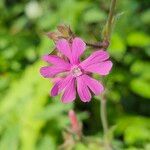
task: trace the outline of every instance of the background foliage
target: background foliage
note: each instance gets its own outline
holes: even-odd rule
[[[102,135],[102,128],[99,116],[99,104],[98,97],[94,98],[91,103],[83,104],[78,100],[74,103],[65,105],[60,102],[59,97],[53,98],[49,97],[49,91],[52,85],[49,81],[41,77],[39,73],[39,68],[43,65],[40,58],[43,54],[52,52],[54,44],[43,33],[55,29],[58,24],[63,23],[70,25],[76,34],[82,37],[87,41],[98,41],[101,37],[101,31],[106,21],[110,0],[41,0],[37,1],[21,0],[0,0],[0,91],[0,150],[55,150],[63,142],[62,137],[62,132],[69,124],[67,113],[72,107],[79,113],[79,117],[83,122],[84,134],[93,137],[98,137]],[[114,65],[111,74],[103,80],[107,88],[108,112],[109,122],[112,127],[111,131],[113,143],[117,150],[150,150],[150,108],[149,110],[150,102],[149,100],[150,96],[150,64],[149,60],[150,52],[150,35],[149,37],[150,17],[149,0],[118,0],[116,12],[115,27],[112,36],[112,42],[109,49]],[[75,149],[89,149],[80,142]]]

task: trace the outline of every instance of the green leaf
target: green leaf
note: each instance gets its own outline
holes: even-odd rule
[[[145,11],[141,14],[141,19],[144,23],[149,24],[150,24],[150,9],[149,9]]]
[[[99,11],[101,10],[99,9],[92,8],[88,10],[84,15],[84,21],[87,23],[92,23],[99,22],[105,19],[106,15],[103,11]]]
[[[77,143],[75,147],[75,150],[87,150],[87,148],[84,144],[80,143]]]
[[[49,54],[53,51],[54,47],[53,45],[54,45],[52,40],[51,40],[46,36],[41,36],[41,42],[38,48],[37,49],[37,50],[39,54],[39,56],[41,56],[47,53],[48,54]]]
[[[150,119],[139,116],[126,116],[128,115],[124,116],[123,118],[123,116],[117,120],[116,133],[119,135],[123,134],[124,139],[126,144],[129,145],[136,145],[134,144],[142,146],[144,142],[146,142],[150,141],[150,139],[149,135],[150,131],[149,125],[150,123]]]
[[[56,150],[54,139],[48,135],[44,135],[46,136],[42,137],[42,139],[38,145],[37,148],[37,150]]]
[[[63,3],[60,4],[60,8],[58,13],[59,13],[57,17],[60,19],[58,21],[64,22],[68,24],[73,28],[71,29],[75,29],[75,27],[77,27],[79,20],[79,19],[81,16],[81,15],[86,7],[88,7],[87,2],[88,1],[84,1],[68,0],[64,0]],[[70,12],[72,13],[67,13]]]
[[[150,83],[149,85],[148,81],[145,80],[140,78],[135,78],[137,79],[133,79],[130,83],[130,87],[133,92],[145,98],[150,98]]]
[[[150,37],[146,34],[142,32],[134,32],[130,34],[129,34],[127,38],[127,42],[129,46],[133,46],[142,47],[149,46],[150,44]]]
[[[112,37],[110,46],[108,50],[110,52],[111,56],[115,58],[117,60],[121,60],[123,57],[126,51],[126,47],[124,41],[120,36],[119,34],[113,34]]]
[[[143,78],[146,79],[150,79],[150,75],[149,77],[150,73],[150,68],[149,70],[150,66],[150,63],[147,61],[143,61],[137,60],[139,61],[134,62],[130,69],[131,70],[131,74],[132,73],[135,75],[139,75]]]
[[[23,29],[27,23],[27,19],[24,15],[23,17],[21,17],[14,21],[14,22],[11,27],[11,31],[14,33],[20,32],[22,29],[23,31]]]
[[[146,128],[145,128],[142,126],[134,125],[130,125],[125,131],[124,138],[126,143],[130,145],[130,144],[134,144],[137,143],[141,145],[143,145],[141,144],[145,141],[150,141],[150,137],[149,135],[150,131]]]
[[[49,90],[51,86],[52,85],[40,76],[39,69],[42,64],[38,62],[37,63],[30,67],[26,69],[22,77],[18,80],[13,83],[3,99],[2,100],[0,106],[0,116],[2,116],[6,113],[7,114],[9,114],[9,120],[13,119],[14,121],[14,116],[16,116],[16,124],[20,124],[21,128],[20,135],[20,139],[22,143],[21,148],[22,146],[22,150],[30,149],[30,150],[34,149],[36,142],[39,133],[41,128],[43,127],[44,123],[43,121],[39,119],[35,119],[35,115],[40,111],[41,111],[44,106],[46,102]]]
[[[11,147],[11,150],[18,150],[19,144],[19,125],[15,124],[16,125],[9,126],[6,130],[2,137],[1,138],[0,145],[0,149],[3,150],[10,150]]]
[[[54,103],[50,105],[49,105],[42,110],[42,111],[37,114],[36,118],[42,119],[46,120],[45,119],[47,120],[48,119],[54,119],[56,117],[60,116],[62,112],[65,112],[71,109],[72,108],[72,104],[68,104],[68,105],[61,103],[56,102]],[[60,96],[57,100],[59,101]]]

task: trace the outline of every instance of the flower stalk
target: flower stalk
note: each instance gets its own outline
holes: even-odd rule
[[[116,0],[111,0],[111,2],[109,12],[108,18],[105,26],[103,30],[103,37],[104,41],[105,41],[109,42],[110,40],[112,28],[114,17],[115,8],[116,4]]]
[[[107,49],[110,43],[110,40],[112,28],[114,19],[114,15],[116,3],[116,0],[111,0],[111,2],[109,12],[108,18],[105,26],[104,27],[103,32],[102,30],[103,37],[103,41],[101,42],[96,43],[92,43],[86,42],[87,46],[89,46],[95,48],[102,48]]]
[[[104,146],[106,150],[112,150],[111,143],[108,135],[109,131],[108,126],[107,116],[106,103],[107,102],[104,96],[102,96],[100,102],[101,102],[100,105],[100,114],[103,128],[104,134]]]
[[[111,142],[108,135],[109,130],[108,125],[107,114],[106,105],[106,101],[107,103],[105,96],[104,98],[104,94],[101,98],[100,103],[100,114],[103,128],[104,134],[104,146],[106,150],[112,150]],[[108,44],[104,47],[103,48],[107,49],[109,45],[110,41],[111,34],[113,22],[114,17],[114,13],[116,4],[116,0],[111,0],[111,2],[109,12],[108,19],[105,26],[103,30],[103,42],[101,43],[106,43]]]

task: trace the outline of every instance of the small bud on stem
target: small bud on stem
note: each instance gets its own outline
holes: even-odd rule
[[[47,36],[54,41],[55,44],[59,39],[65,39],[69,41],[73,39],[75,36],[73,32],[71,30],[69,26],[65,25],[60,25],[58,26],[57,27],[57,31],[55,32],[50,32],[46,33]]]
[[[70,110],[68,115],[69,115],[70,120],[71,124],[71,128],[72,132],[76,134],[76,136],[77,134],[79,139],[80,139],[82,135],[82,126],[80,122],[79,122],[75,113],[73,110]]]

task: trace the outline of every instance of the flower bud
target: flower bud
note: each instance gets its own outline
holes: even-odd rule
[[[71,124],[71,128],[72,132],[76,134],[76,136],[77,134],[79,138],[81,138],[82,132],[82,126],[80,122],[79,122],[75,113],[73,110],[70,110],[68,115],[69,115],[70,120]]]
[[[49,32],[45,34],[47,35],[47,36],[55,42],[59,40],[59,34],[56,32]]]
[[[68,37],[72,36],[72,32],[70,28],[71,27],[69,27],[66,25],[61,25],[57,26],[58,31],[62,34],[62,37],[66,38],[70,38]]]

